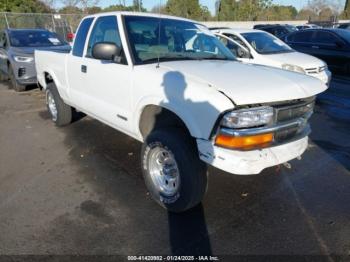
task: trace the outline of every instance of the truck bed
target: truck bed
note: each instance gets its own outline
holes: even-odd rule
[[[60,90],[67,90],[66,71],[66,61],[69,51],[51,51],[35,50],[35,58],[36,64],[35,62],[38,82],[45,90],[46,86],[45,74],[47,73],[51,75],[55,79],[53,79],[55,83]]]

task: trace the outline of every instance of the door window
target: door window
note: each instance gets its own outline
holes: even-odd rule
[[[337,39],[336,38],[334,35],[328,32],[321,31],[317,31],[314,37],[314,42],[319,43],[330,45],[335,45]]]
[[[299,43],[306,43],[311,42],[312,37],[314,32],[312,31],[304,30],[306,31],[303,31],[295,33],[288,37],[288,41]]]
[[[119,47],[122,47],[116,16],[105,16],[97,19],[92,30],[88,44],[87,50],[87,54],[85,54],[89,57],[92,57],[92,50],[93,46],[97,43],[104,42],[110,42],[115,44]]]
[[[90,26],[93,20],[93,18],[87,18],[82,21],[80,26],[79,27],[74,43],[72,54],[75,56],[77,56],[82,57],[85,44],[85,43]]]

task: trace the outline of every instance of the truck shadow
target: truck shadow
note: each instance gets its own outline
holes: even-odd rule
[[[212,255],[212,250],[207,227],[204,212],[201,204],[182,214],[168,213],[169,236],[172,254],[175,255]],[[169,71],[164,75],[162,84],[166,100],[160,105],[164,108],[170,108],[175,105],[179,108],[188,110],[187,115],[196,115],[195,120],[200,119],[203,122],[206,116],[219,115],[219,111],[207,101],[195,102],[190,99],[187,99],[185,93],[186,93],[187,83],[183,74],[178,71]],[[157,129],[157,123],[162,122],[164,117],[161,111],[155,118],[155,123],[152,129]],[[193,146],[197,145],[195,139],[193,142]],[[189,161],[187,164],[192,165]],[[185,247],[183,243],[187,243]],[[184,135],[190,135],[185,133],[184,133]]]

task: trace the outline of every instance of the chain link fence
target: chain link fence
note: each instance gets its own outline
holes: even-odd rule
[[[44,28],[57,33],[65,39],[66,39],[68,33],[74,33],[78,26],[80,21],[84,15],[80,14],[49,14],[27,13],[16,13],[0,12],[0,30],[7,28],[13,28],[17,29],[22,28]]]

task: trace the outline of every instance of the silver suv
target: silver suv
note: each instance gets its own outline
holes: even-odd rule
[[[7,29],[0,32],[0,80],[9,80],[14,90],[19,91],[24,91],[27,85],[35,84],[37,83],[34,57],[34,50],[41,50],[66,51],[70,49],[70,45],[60,38],[57,34],[44,29]]]

